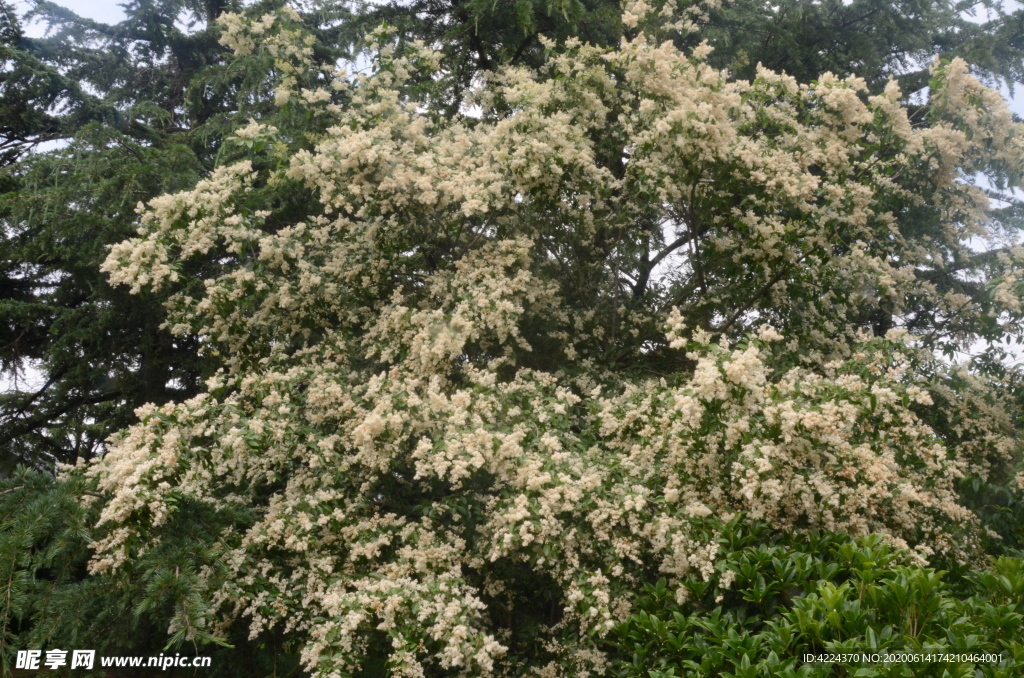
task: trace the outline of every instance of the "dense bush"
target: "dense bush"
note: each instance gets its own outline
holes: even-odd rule
[[[607,645],[615,659],[612,676],[723,676],[741,678],[803,676],[1016,676],[1024,672],[1024,640],[1020,631],[1024,616],[1024,560],[1004,556],[980,572],[956,566],[952,573],[909,563],[905,554],[890,548],[877,536],[854,539],[840,533],[818,533],[780,538],[762,525],[744,525],[737,520],[721,531],[721,554],[711,579],[690,577],[670,587],[664,579],[645,585],[634,613],[614,630]],[[805,662],[805,654],[880,654],[882,661]],[[957,661],[939,657],[952,654],[988,655],[998,660]],[[898,660],[907,654],[919,661]]]

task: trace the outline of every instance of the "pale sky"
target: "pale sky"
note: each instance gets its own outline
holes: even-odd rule
[[[116,23],[125,17],[119,2],[111,0],[59,0],[57,4],[69,8],[80,16],[107,23]],[[43,26],[34,25],[24,26],[27,34],[33,37],[42,36]],[[28,3],[23,0],[14,0],[14,5],[21,14],[28,8]]]

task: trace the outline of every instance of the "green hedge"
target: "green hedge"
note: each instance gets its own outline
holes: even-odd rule
[[[912,564],[907,553],[889,548],[878,535],[855,539],[837,533],[802,535],[774,542],[763,528],[742,528],[736,521],[728,526],[722,544],[724,557],[709,582],[695,576],[672,588],[664,579],[646,586],[634,614],[612,631],[607,648],[615,658],[613,675],[624,677],[714,676],[722,678],[855,676],[972,677],[1018,677],[1024,675],[1024,560],[1003,556],[978,573],[961,568],[949,572]],[[879,655],[879,661],[806,662],[805,654]],[[997,661],[950,661],[934,655],[998,655]],[[884,661],[887,654],[898,660],[917,655],[920,661]]]

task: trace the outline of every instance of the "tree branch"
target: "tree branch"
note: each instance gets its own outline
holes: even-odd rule
[[[802,262],[811,252],[810,251],[805,253],[795,261],[789,262],[774,276],[750,299],[750,303],[735,312],[723,326],[716,331],[720,333],[724,333],[730,329],[736,322],[770,291],[772,287],[784,278],[787,273],[796,265]]]

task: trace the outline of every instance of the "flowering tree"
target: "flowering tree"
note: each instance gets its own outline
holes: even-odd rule
[[[256,20],[225,14],[224,42],[242,55],[260,51],[274,59],[277,104],[292,117],[317,121],[315,136],[255,119],[234,133],[233,158],[191,189],[142,205],[139,236],[113,247],[104,270],[134,291],[172,289],[170,330],[203,337],[203,351],[224,361],[205,393],[185,402],[139,409],[140,423],[117,436],[105,457],[69,472],[94,481],[102,505],[91,572],[120,573],[191,517],[193,505],[225,517],[206,532],[192,572],[201,605],[180,606],[170,624],[178,638],[214,638],[243,623],[253,638],[275,627],[298,639],[305,668],[316,676],[351,675],[379,657],[393,675],[602,672],[608,662],[600,641],[631,608],[640,584],[663,576],[684,603],[683,577],[731,582],[716,566],[722,520],[766,521],[778,532],[820,530],[881,534],[910,561],[977,562],[994,534],[958,495],[958,478],[1008,483],[1019,459],[1006,385],[932,355],[1019,334],[1022,317],[1016,282],[1024,251],[1014,246],[975,177],[1002,189],[1018,184],[1024,164],[1021,131],[998,94],[978,84],[962,60],[935,64],[926,121],[911,120],[895,83],[871,96],[861,80],[824,75],[809,84],[761,68],[753,81],[736,81],[707,64],[708,47],[683,52],[664,37],[693,28],[700,7],[674,12],[640,3],[622,16],[638,35],[614,49],[550,42],[542,72],[511,68],[487,74],[461,116],[438,116],[431,88],[439,56],[419,44],[396,49],[386,28],[376,34],[369,74],[326,73],[312,63],[313,40],[288,10]],[[191,261],[219,261],[197,280]],[[1010,242],[978,254],[978,242]]]

